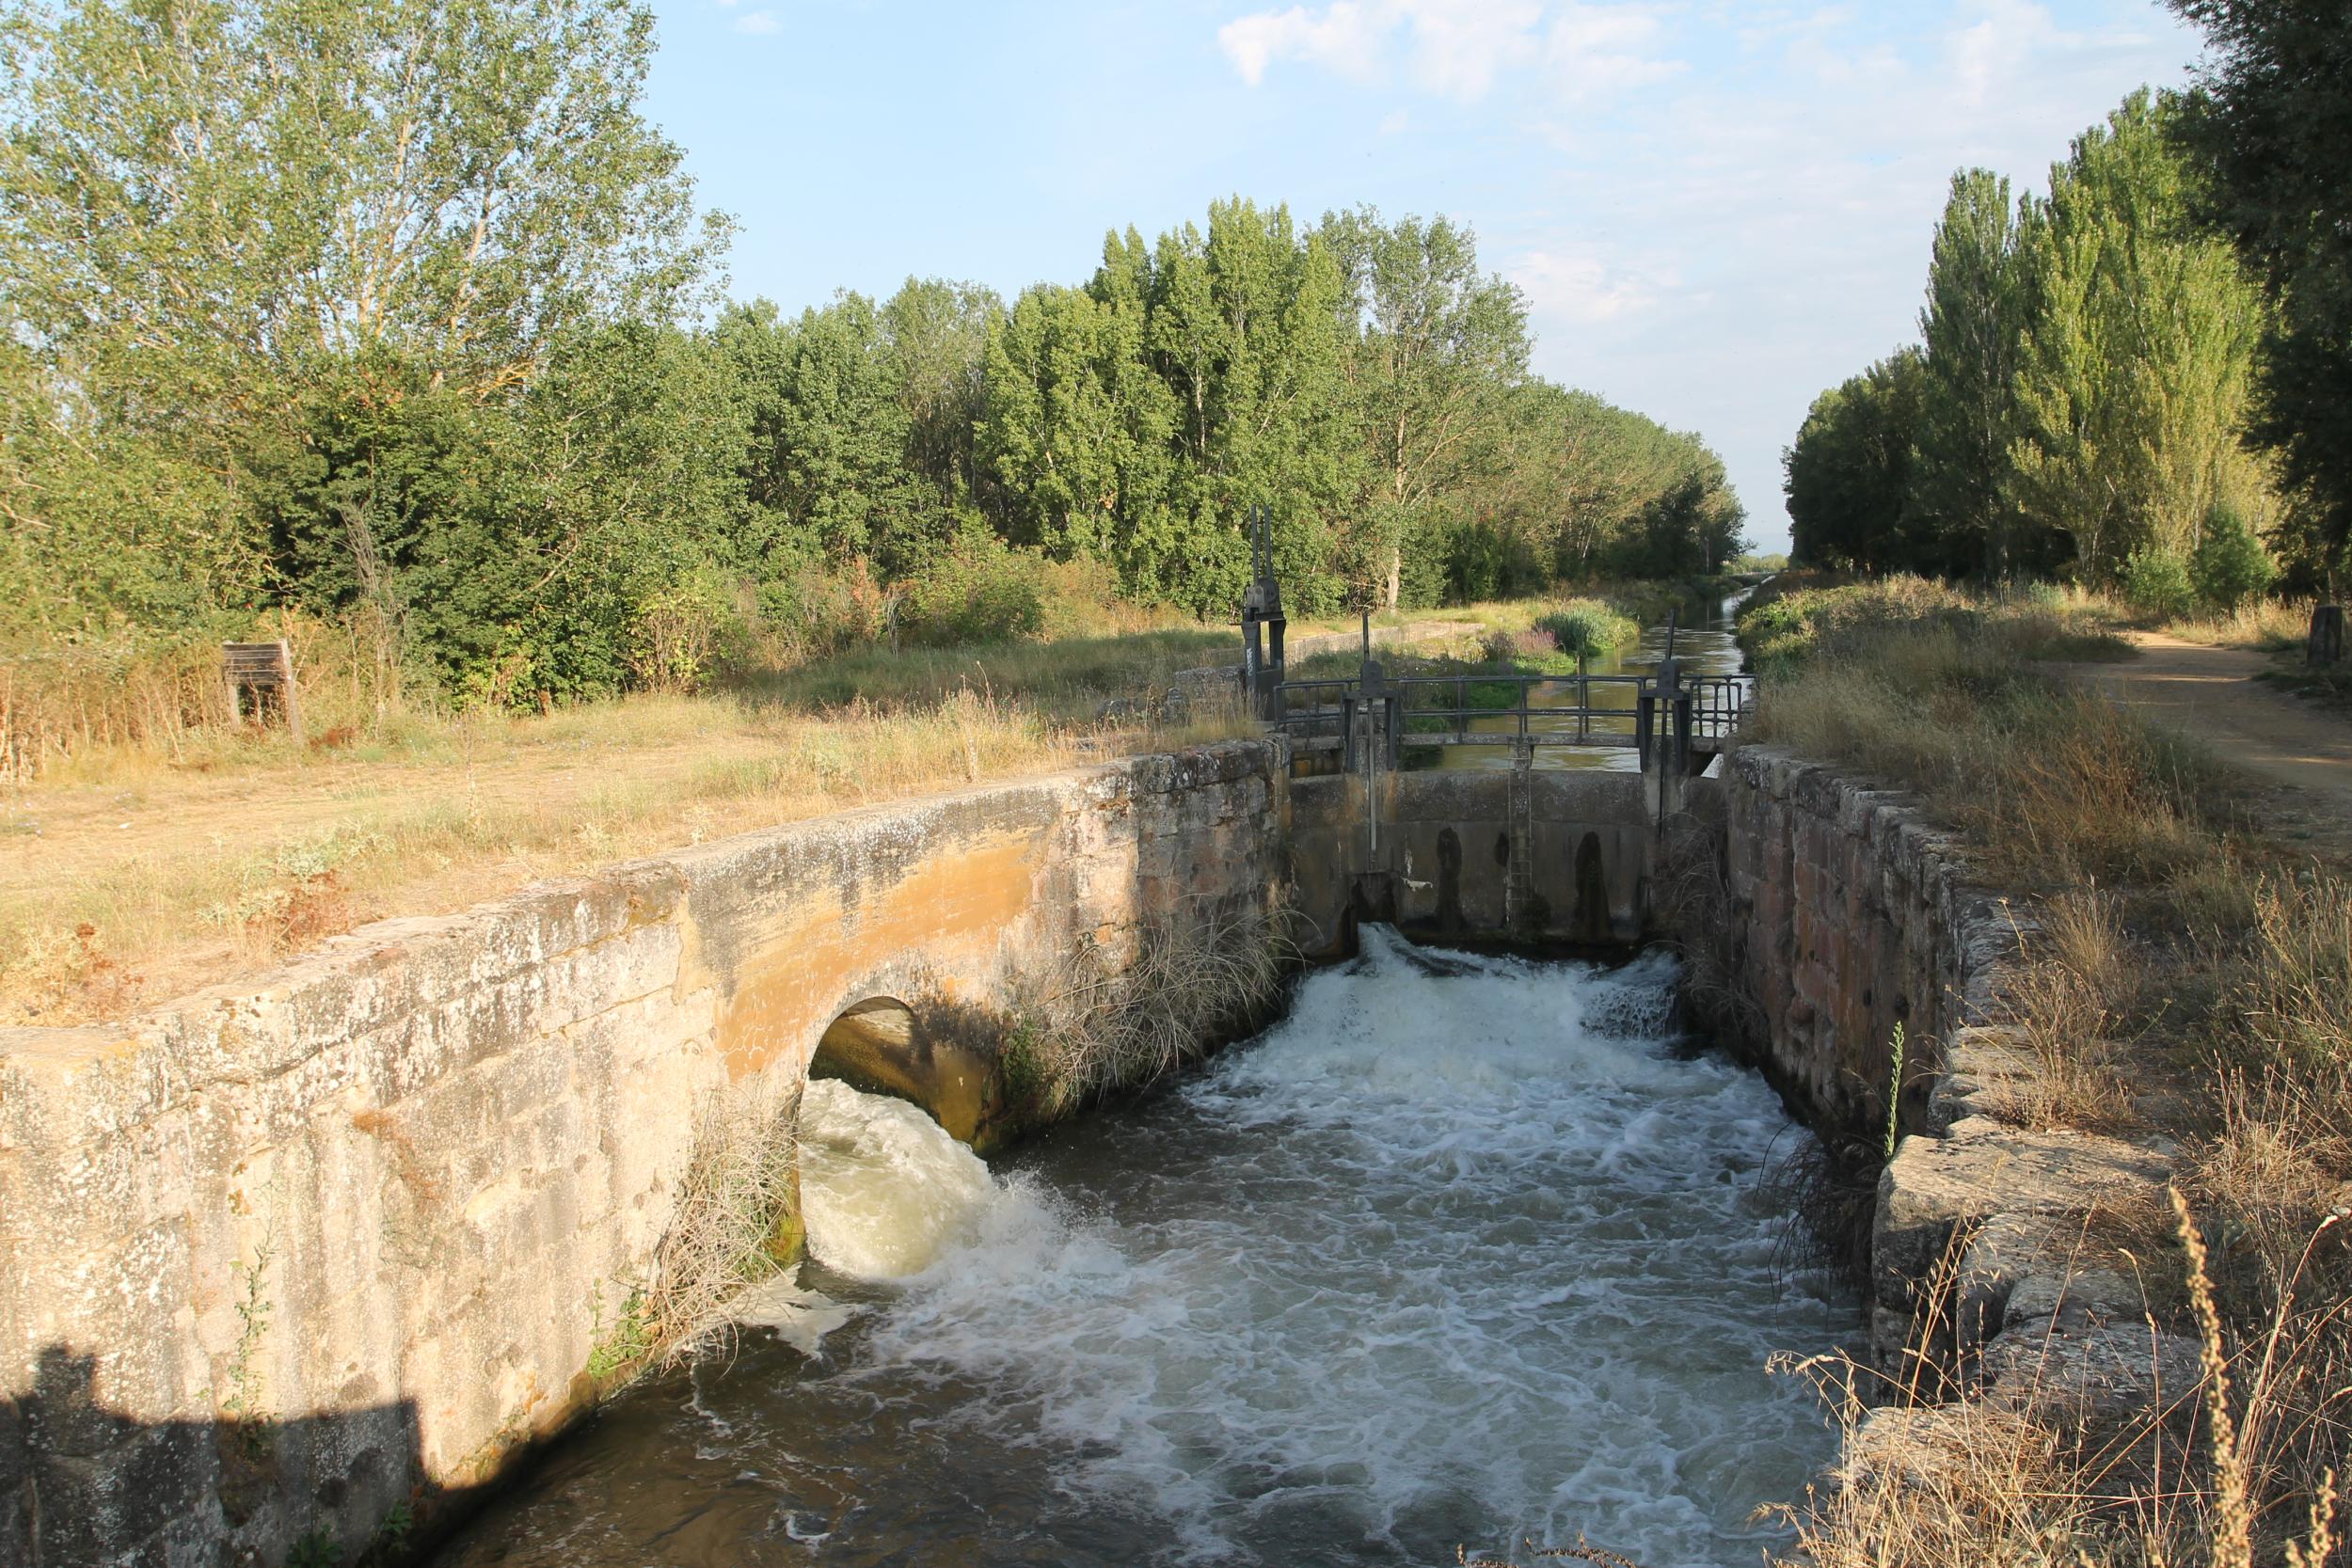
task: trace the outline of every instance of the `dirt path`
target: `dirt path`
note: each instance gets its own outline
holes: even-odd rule
[[[2129,632],[2137,656],[2122,663],[2072,665],[2072,673],[2123,704],[2201,737],[2220,756],[2266,781],[2300,791],[2308,809],[2286,808],[2305,836],[2328,839],[2341,847],[2352,842],[2352,723],[2270,688],[2255,678],[2269,666],[2266,657],[2248,650],[2194,643],[2161,633]]]

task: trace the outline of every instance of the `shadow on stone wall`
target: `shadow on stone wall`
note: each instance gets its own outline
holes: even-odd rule
[[[424,1487],[418,1409],[405,1400],[291,1418],[140,1420],[110,1409],[96,1396],[96,1359],[53,1344],[39,1351],[29,1395],[0,1401],[0,1563],[35,1568],[92,1568],[199,1561],[275,1567],[290,1558],[360,1565],[406,1561],[469,1513],[483,1488]]]

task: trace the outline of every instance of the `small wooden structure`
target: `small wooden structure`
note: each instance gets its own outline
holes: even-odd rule
[[[258,723],[268,724],[275,713],[297,742],[303,738],[297,690],[289,644],[283,640],[273,642],[223,643],[223,677],[235,721],[241,724],[249,714]]]

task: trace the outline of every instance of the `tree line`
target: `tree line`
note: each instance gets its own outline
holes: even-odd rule
[[[1820,396],[1783,460],[1798,563],[1996,579],[2063,574],[2174,602],[2194,590],[2225,605],[2283,573],[2299,588],[2328,588],[2344,574],[2352,497],[2352,216],[2340,172],[2352,150],[2352,12],[2289,0],[2175,0],[2174,8],[2207,28],[2213,55],[2192,91],[2134,94],[2053,166],[2048,193],[2013,195],[2006,180],[1981,167],[1956,173],[1933,243],[1919,340]]]
[[[1249,569],[1243,517],[1264,505],[1289,602],[1308,613],[1534,592],[1568,579],[1708,571],[1739,550],[1741,509],[1703,441],[1530,374],[1526,307],[1454,222],[1340,211],[1311,224],[1237,198],[1154,238],[1114,232],[1085,283],[1035,285],[1008,302],[984,287],[917,277],[882,301],[849,292],[799,314],[723,298],[728,221],[699,210],[679,150],[640,114],[654,23],[632,0],[69,0],[0,21],[0,652],[163,648],[224,635],[283,609],[344,625],[395,677],[477,700],[541,702],[644,685],[692,685],[753,647],[804,653],[852,637],[1016,635],[1040,629],[1056,594],[1230,614]]]

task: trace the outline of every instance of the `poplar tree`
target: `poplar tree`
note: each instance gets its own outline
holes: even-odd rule
[[[2025,316],[2017,233],[2007,179],[1979,167],[1958,172],[1933,242],[1926,305],[1919,319],[1926,356],[1909,506],[1931,522],[1931,545],[1916,563],[1927,569],[1953,573],[1975,569],[2004,577],[2017,564],[2018,528],[2009,497],[2010,456],[2017,418],[2014,384]]]
[[[2305,501],[2312,529],[2303,566],[2309,581],[2342,580],[2352,541],[2352,10],[2334,0],[2169,0],[2172,9],[2206,30],[2207,64],[2176,130],[2211,175],[2195,191],[2200,209],[2235,235],[2249,262],[2267,283],[2277,308],[2265,329],[2259,405],[2251,435],[2282,459],[2284,487]]]
[[[1816,399],[1796,439],[1784,453],[1785,492],[1792,527],[1792,562],[1879,573],[1909,563],[1921,545],[1911,512],[1915,443],[1926,371],[1924,356],[1917,348],[1905,348]]]
[[[1524,301],[1515,285],[1478,269],[1474,235],[1442,217],[1383,223],[1375,209],[1327,214],[1321,231],[1343,267],[1357,343],[1351,360],[1356,404],[1375,475],[1366,502],[1379,603],[1393,610],[1400,601],[1406,536],[1426,525],[1433,499],[1494,462],[1502,394],[1524,376],[1530,350]]]
[[[2070,159],[2053,167],[2050,198],[2027,203],[2018,250],[2031,299],[2017,368],[2018,434],[2011,454],[2013,494],[2028,515],[2071,536],[2081,570],[2095,578],[2109,578],[2130,551],[2147,546],[2184,559],[2197,547],[2207,516],[2222,505],[2265,520],[2272,509],[2261,467],[2239,444],[2249,411],[2254,349],[2267,312],[2227,239],[2195,225],[2188,206],[2187,169],[2165,138],[2169,107],[2143,90],[2074,142]]]

